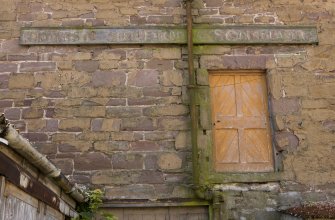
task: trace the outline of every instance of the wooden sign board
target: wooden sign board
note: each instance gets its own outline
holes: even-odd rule
[[[179,27],[149,27],[147,28],[23,28],[21,31],[20,44],[25,45],[60,45],[105,44],[187,44],[187,33],[185,28]],[[193,32],[194,44],[285,44],[314,44],[318,43],[317,31],[316,27],[308,26],[257,26],[253,25],[239,26],[232,26],[194,27]]]

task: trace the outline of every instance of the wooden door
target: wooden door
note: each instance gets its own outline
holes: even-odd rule
[[[267,92],[265,74],[258,72],[239,72],[235,73],[229,72],[219,72],[210,74],[209,78],[211,93],[212,116],[214,139],[214,161],[216,171],[229,172],[262,172],[273,171],[273,159],[269,121]]]

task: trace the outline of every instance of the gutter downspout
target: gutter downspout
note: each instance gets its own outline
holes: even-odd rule
[[[192,150],[193,177],[194,184],[195,186],[195,190],[196,194],[199,198],[208,200],[208,196],[206,196],[207,192],[205,192],[199,184],[198,160],[198,152],[197,147],[198,143],[197,139],[198,125],[198,114],[199,110],[196,104],[196,88],[197,90],[195,71],[194,72],[193,41],[193,27],[192,8],[192,4],[193,0],[186,0],[187,27],[187,36],[188,58],[188,65],[189,83],[188,87],[190,96],[190,104],[191,126]]]
[[[0,136],[7,140],[9,146],[35,166],[44,174],[52,178],[56,182],[58,186],[60,186],[65,193],[68,194],[79,203],[85,201],[85,198],[82,192],[64,176],[58,168],[47,159],[45,155],[43,155],[34,148],[27,139],[23,138],[16,130],[12,125],[8,123],[3,114],[0,117]]]

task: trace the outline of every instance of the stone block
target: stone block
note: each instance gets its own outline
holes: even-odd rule
[[[92,75],[85,72],[73,71],[61,71],[59,72],[58,73],[60,78],[60,82],[62,86],[63,89],[74,86],[82,86],[86,85],[90,82],[91,82]]]
[[[281,131],[285,128],[285,124],[283,116],[276,115],[274,118],[274,125],[276,130]]]
[[[153,51],[153,56],[154,58],[163,59],[175,59],[180,60],[181,58],[181,49],[179,48],[159,48]]]
[[[326,108],[331,104],[325,99],[303,99],[301,104],[303,109],[311,109],[322,108]]]
[[[59,70],[71,70],[72,68],[73,63],[71,59],[70,61],[57,61],[57,66]]]
[[[147,21],[147,23],[156,24],[173,24],[174,18],[173,16],[167,15],[160,15],[158,16],[154,15],[152,16],[148,16]]]
[[[17,108],[8,108],[10,109],[5,109],[4,114],[6,118],[6,119],[13,120],[19,120],[21,117],[21,109]]]
[[[209,78],[207,69],[197,69],[196,72],[196,76],[197,84],[200,85],[209,85]]]
[[[74,169],[77,171],[85,171],[98,170],[111,169],[112,167],[111,159],[109,158],[105,155],[101,153],[97,152],[89,152],[91,153],[86,153],[82,154],[79,156],[74,158]]]
[[[126,101],[128,101],[124,98],[111,98],[113,99],[109,99],[109,101],[104,105],[109,106],[124,106],[126,105]]]
[[[22,118],[25,119],[44,118],[43,117],[44,111],[43,109],[35,108],[27,108],[22,110]]]
[[[29,140],[31,142],[46,142],[48,139],[48,135],[44,133],[34,133],[30,132],[28,133],[22,133],[22,137],[23,136]]]
[[[54,132],[58,131],[58,125],[59,123],[57,119],[48,119],[50,120],[46,120],[46,124],[45,131],[50,132]]]
[[[187,106],[183,105],[165,105],[163,106],[158,106],[148,107],[143,109],[143,115],[145,116],[149,116],[153,117],[156,116],[175,116],[186,115],[189,113],[189,109]]]
[[[61,152],[65,153],[76,152],[87,152],[91,147],[92,149],[92,145],[91,141],[80,141],[74,140],[76,141],[71,141],[63,140],[61,144],[59,144],[58,148],[60,153]]]
[[[157,142],[151,141],[147,141],[139,140],[141,141],[136,141],[131,143],[131,146],[134,151],[159,151],[160,149],[160,145],[157,144]]]
[[[254,16],[254,21],[255,23],[268,24],[273,24],[276,20],[275,21],[275,16],[256,16],[255,18]]]
[[[282,86],[283,88],[282,80],[282,76],[280,75],[274,70],[275,71],[269,71],[268,76],[268,84],[270,92],[273,97],[273,98],[278,99],[282,97]]]
[[[175,135],[176,132],[172,132],[158,131],[153,131],[151,132],[147,132],[144,134],[145,138],[145,140],[153,141],[168,140],[174,139]]]
[[[328,120],[334,120],[335,118],[335,112],[334,110],[324,109],[313,109],[305,112],[309,115],[310,118],[315,121],[320,122]]]
[[[146,154],[145,158],[144,159],[144,169],[147,170],[157,170],[158,168],[158,159],[156,154]]]
[[[175,186],[172,193],[172,197],[175,198],[195,198],[195,195],[193,190],[188,186]]]
[[[74,66],[77,71],[91,72],[95,72],[98,68],[99,67],[99,63],[98,61],[90,60],[86,60],[84,61],[74,61]]]
[[[93,184],[114,185],[119,185],[134,184],[139,182],[140,173],[137,171],[123,171],[107,170],[103,170],[101,171],[97,171],[93,173],[92,178],[92,182]]]
[[[89,173],[78,173],[74,172],[74,174],[72,176],[73,181],[77,183],[78,184],[86,184],[90,182],[91,182],[91,177]]]
[[[136,50],[133,50],[127,51],[127,58],[131,60],[134,59],[134,60],[141,59],[151,59],[153,56],[153,50],[151,49],[140,49]]]
[[[142,116],[142,108],[140,107],[107,107],[106,112],[106,116],[109,118],[127,118],[138,117]]]
[[[161,84],[164,86],[181,86],[185,83],[184,82],[183,72],[179,70],[170,70],[168,71],[163,71],[163,74],[161,78]]]
[[[76,53],[72,56],[70,57],[74,60],[90,60],[92,58],[92,54],[89,52],[78,52]]]
[[[200,64],[201,68],[212,69],[218,69],[222,68],[227,69],[266,69],[266,67],[267,57],[263,55],[255,55],[233,56],[229,55],[223,56],[217,56],[205,55],[207,56],[202,56],[200,59]]]
[[[289,208],[294,207],[301,205],[302,201],[302,197],[301,193],[297,192],[283,192],[285,193],[280,193],[278,197],[279,209],[284,210]]]
[[[71,133],[66,133],[58,132],[60,133],[56,133],[52,134],[51,139],[53,142],[68,141],[72,141],[76,139],[75,136],[75,134]]]
[[[156,58],[149,60],[145,65],[146,69],[154,69],[163,71],[166,70],[173,70],[174,68],[173,61],[171,60],[155,59]]]
[[[42,61],[38,61],[34,62],[30,61],[31,62],[25,62],[20,64],[19,69],[20,72],[32,72],[49,71],[55,71],[56,69],[56,62]]]
[[[55,155],[57,152],[57,144],[53,143],[40,142],[36,142],[35,141],[34,146],[40,153],[47,155]]]
[[[146,105],[153,105],[158,103],[159,102],[159,98],[153,97],[145,97],[141,98],[128,98],[128,104],[129,106]]]
[[[313,85],[308,87],[308,89],[309,97],[318,98],[332,98],[335,96],[335,92],[333,88],[335,87],[335,83],[323,83],[325,84],[317,85]]]
[[[156,195],[154,186],[145,184],[137,184],[135,185],[130,185],[119,187],[106,187],[105,193],[105,197],[108,199],[132,199],[136,200],[143,199],[151,199],[155,198]]]
[[[47,73],[49,72],[43,72],[39,73],[36,73],[34,78],[35,80],[34,84],[41,88],[49,90],[50,89],[59,89],[61,85],[60,80],[60,74],[58,74],[55,72]]]
[[[173,153],[164,153],[159,157],[158,164],[159,168],[163,170],[172,170],[181,169],[182,165],[182,159],[177,154]]]
[[[275,114],[282,115],[287,115],[294,114],[299,112],[301,107],[300,106],[300,100],[297,98],[281,98],[279,99],[273,99],[271,100],[273,113]]]
[[[322,125],[326,131],[334,133],[335,131],[335,120],[326,120],[322,122]]]
[[[149,86],[153,86],[157,84],[158,84],[158,71],[156,70],[140,70],[138,71],[133,71],[128,74],[128,85],[142,87]]]
[[[130,17],[130,22],[131,24],[142,25],[146,24],[147,20],[146,22],[147,17],[146,16],[132,15]]]
[[[190,128],[190,119],[187,117],[167,117],[159,119],[158,124],[160,130],[172,131],[187,130]]]
[[[126,75],[124,71],[117,70],[115,71],[98,71],[93,74],[92,79],[92,83],[94,87],[105,86],[105,87],[109,87],[116,86],[125,85],[126,79]]]
[[[221,7],[223,3],[222,2],[221,0],[203,0],[203,3],[204,1],[206,7]]]
[[[137,140],[136,135],[136,133],[132,132],[124,131],[120,131],[122,132],[112,132],[111,135],[110,139],[114,141],[133,141]]]
[[[26,120],[27,126],[27,131],[29,132],[44,131],[46,126],[46,120],[36,119],[28,119],[30,120]]]
[[[146,97],[165,97],[170,96],[170,92],[168,91],[163,91],[161,87],[154,86],[152,87],[144,87],[143,90],[143,95]]]
[[[105,117],[106,114],[106,110],[105,106],[81,106],[78,108],[73,109],[73,116],[80,117],[87,117],[92,118],[101,117]]]
[[[145,170],[140,172],[140,178],[139,176],[140,182],[140,183],[149,184],[160,184],[164,183],[164,180],[163,173],[159,171],[151,170]]]
[[[91,130],[94,131],[120,131],[121,121],[120,119],[103,119],[95,118],[97,119],[93,119],[91,123]]]
[[[8,86],[9,74],[0,74],[0,89],[4,89],[9,87]]]
[[[94,141],[104,141],[109,140],[110,136],[110,132],[97,132],[85,131],[77,135],[77,139],[79,140]]]
[[[154,126],[153,120],[152,118],[144,117],[138,117],[136,118],[126,118],[122,119],[121,126],[121,130],[128,131],[150,131],[155,130],[156,126]]]
[[[5,100],[0,100],[0,108],[6,108],[14,106],[13,105],[13,101]]]
[[[14,73],[18,72],[18,65],[14,63],[0,63],[0,72],[4,73],[5,72],[13,72],[11,73],[15,72]]]
[[[118,67],[118,61],[112,60],[103,60],[99,62],[100,64],[99,63],[99,68],[102,70],[106,70],[117,69]]]
[[[8,88],[13,89],[31,89],[35,87],[34,82],[34,75],[32,74],[24,74],[20,73],[22,74],[12,74],[9,76],[8,87]]]
[[[292,151],[291,152],[296,150],[299,144],[299,140],[297,136],[290,132],[276,132],[275,136],[276,146],[277,146],[279,151],[284,151],[282,150],[290,151]]]
[[[182,131],[180,132],[179,132],[175,139],[175,148],[178,150],[188,149],[192,146],[191,139],[191,134],[190,132]]]
[[[136,169],[137,170],[142,170],[143,168],[143,155],[141,154],[119,153],[115,153],[117,154],[113,154],[111,158],[112,159],[113,169],[117,169],[132,170]]]
[[[73,173],[73,167],[74,169],[73,160],[71,159],[68,158],[64,159],[52,159],[51,162],[58,168],[59,168],[64,175],[72,175]]]
[[[89,130],[91,122],[91,120],[86,118],[76,118],[72,119],[61,119],[59,123],[59,129],[63,131],[67,131],[78,132],[86,130]]]
[[[94,149],[98,151],[102,152],[106,154],[111,154],[117,151],[125,151],[129,150],[129,143],[126,141],[98,141],[94,142]]]

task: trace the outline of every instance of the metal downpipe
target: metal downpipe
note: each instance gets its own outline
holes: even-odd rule
[[[193,0],[186,0],[186,4],[187,26],[187,37],[188,59],[188,66],[189,82],[188,89],[190,96],[190,104],[191,126],[192,148],[192,153],[193,175],[193,179],[195,186],[195,191],[198,197],[203,199],[205,198],[204,194],[200,188],[199,184],[198,161],[197,139],[198,125],[198,121],[196,101],[196,91],[197,87],[196,84],[196,80],[194,68],[193,45],[193,27],[192,8],[192,4]]]

